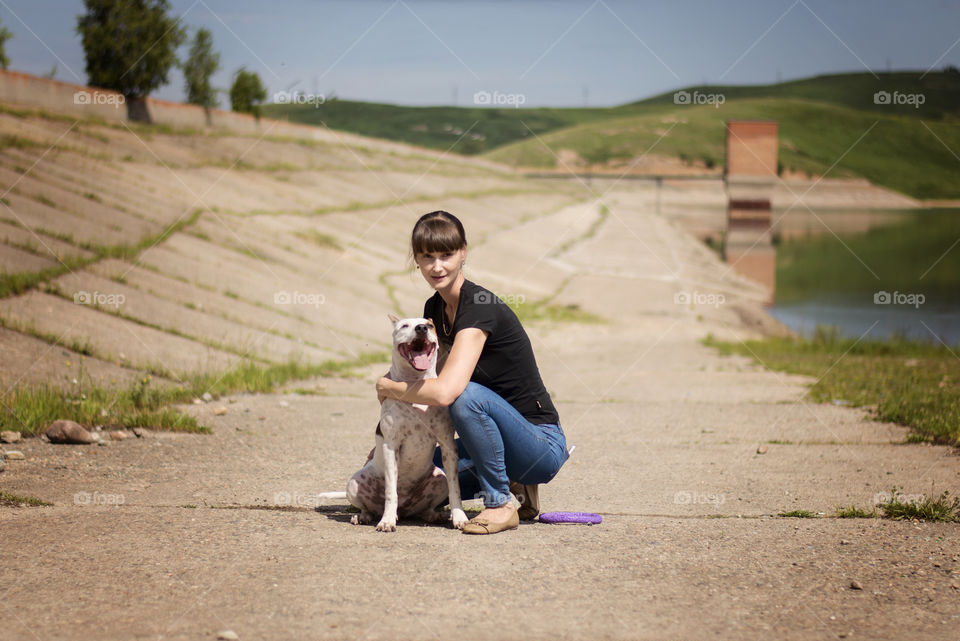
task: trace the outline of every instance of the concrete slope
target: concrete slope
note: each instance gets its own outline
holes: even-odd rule
[[[0,131],[6,142],[0,150],[0,271],[15,290],[0,301],[0,320],[6,328],[37,338],[41,343],[19,340],[10,331],[0,335],[4,349],[37,347],[35,364],[10,379],[33,384],[61,379],[41,356],[42,342],[87,345],[92,359],[179,377],[203,370],[219,370],[249,358],[265,364],[301,358],[314,363],[384,349],[383,318],[388,312],[419,311],[420,295],[411,286],[389,282],[405,266],[407,250],[402,241],[417,216],[436,208],[464,209],[475,233],[482,234],[555,211],[582,198],[574,189],[530,181],[486,163],[330,132],[308,139],[273,137],[268,127],[259,135],[202,134],[77,119],[73,116],[0,109]]]

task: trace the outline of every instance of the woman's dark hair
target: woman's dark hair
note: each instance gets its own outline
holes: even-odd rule
[[[467,243],[464,228],[459,219],[445,211],[439,210],[422,215],[414,226],[411,236],[411,249],[415,258],[418,254],[438,252],[453,252],[466,247]]]

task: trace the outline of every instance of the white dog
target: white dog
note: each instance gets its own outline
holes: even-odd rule
[[[351,520],[355,524],[369,524],[378,515],[382,515],[376,529],[385,532],[395,531],[398,517],[418,516],[430,522],[436,521],[439,512],[435,508],[447,495],[454,527],[461,530],[468,520],[462,508],[457,469],[458,454],[454,439],[455,430],[447,407],[413,404],[389,398],[382,402],[380,422],[376,432],[376,447],[372,458],[348,481],[346,496],[350,503],[362,511]],[[410,382],[437,377],[436,371],[439,343],[433,321],[423,318],[398,319],[391,315],[390,320],[394,323],[393,336],[392,366],[388,375],[392,380]],[[441,448],[443,464],[447,474],[432,463],[437,442]]]

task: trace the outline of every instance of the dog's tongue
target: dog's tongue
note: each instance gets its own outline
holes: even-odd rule
[[[413,364],[415,368],[422,371],[427,370],[430,366],[430,359],[429,355],[427,351],[422,351],[424,352],[417,353],[413,355]]]

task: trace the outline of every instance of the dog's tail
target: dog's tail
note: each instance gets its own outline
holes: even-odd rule
[[[341,491],[339,492],[322,492],[317,495],[318,500],[327,500],[346,499],[347,497],[346,492]]]

